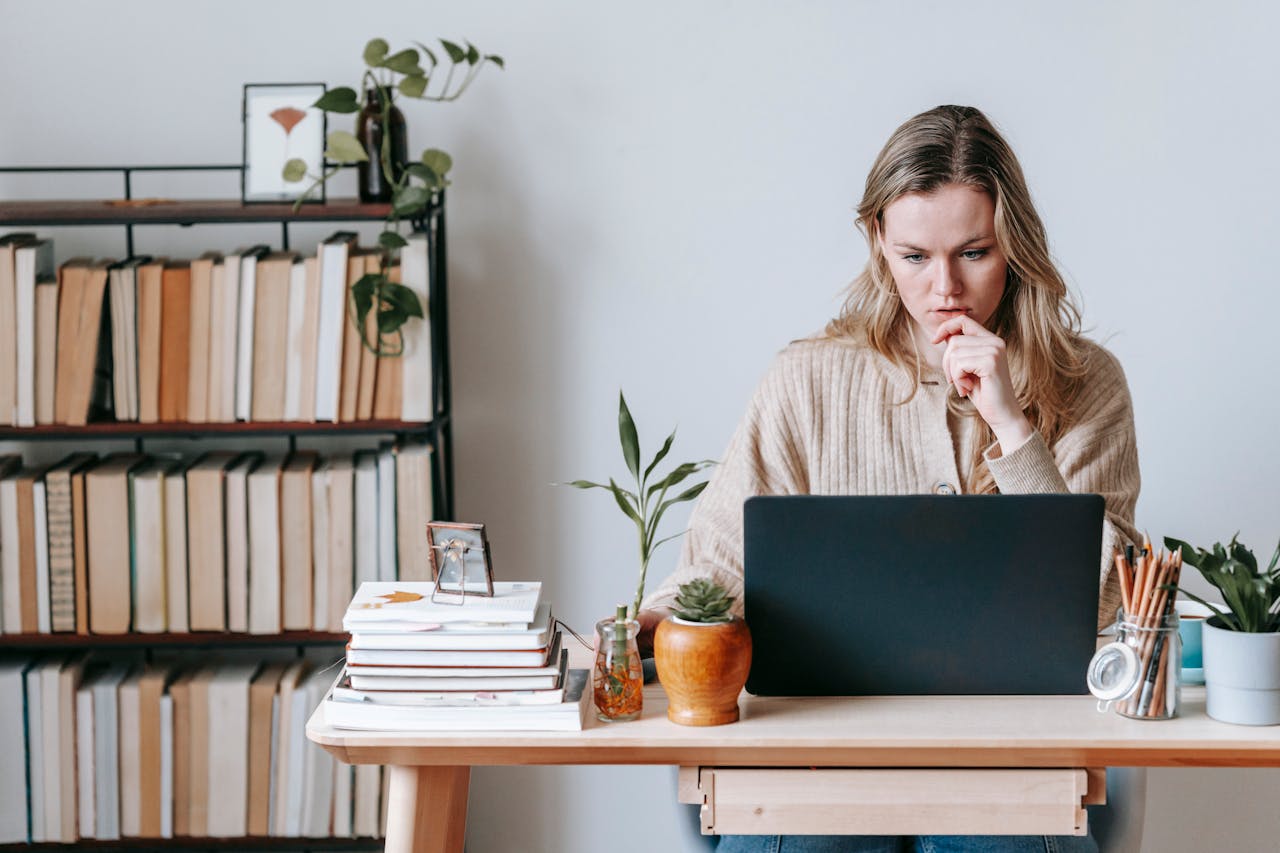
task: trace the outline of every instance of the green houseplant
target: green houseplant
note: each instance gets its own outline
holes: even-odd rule
[[[679,586],[672,613],[657,626],[654,640],[655,664],[660,681],[668,698],[668,719],[683,725],[706,726],[735,722],[740,716],[737,700],[749,673],[752,654],[751,636],[745,622],[730,612],[734,599],[721,585],[708,578],[697,578]]]
[[[580,489],[604,489],[610,492],[619,508],[636,527],[639,550],[639,577],[633,602],[629,605],[619,604],[615,618],[602,620],[596,624],[596,662],[593,672],[593,691],[598,717],[603,720],[627,720],[639,716],[642,704],[642,674],[636,640],[639,624],[635,619],[643,598],[648,567],[656,549],[680,533],[658,540],[658,530],[663,517],[671,506],[695,499],[707,487],[705,481],[687,487],[672,497],[667,497],[672,490],[714,462],[707,460],[678,464],[664,475],[655,474],[657,467],[668,455],[675,437],[674,430],[643,469],[638,432],[624,396],[620,391],[618,418],[619,436],[624,459],[635,485],[634,490],[622,487],[611,477],[607,484],[578,479],[567,484]]]
[[[668,455],[675,437],[675,430],[670,434],[651,460],[642,470],[638,432],[624,396],[620,391],[618,416],[619,436],[624,459],[635,485],[634,491],[620,486],[612,477],[607,484],[578,479],[566,484],[581,489],[603,489],[611,492],[619,508],[635,526],[638,535],[639,575],[634,599],[627,615],[633,619],[640,608],[644,594],[648,567],[655,551],[663,544],[682,535],[683,531],[659,540],[657,534],[662,518],[671,506],[696,499],[708,485],[706,481],[690,486],[672,497],[667,497],[671,490],[699,472],[715,464],[714,460],[681,463],[663,475],[655,475],[655,469]]]
[[[424,318],[424,310],[413,290],[389,279],[388,270],[395,253],[408,244],[400,232],[401,221],[422,221],[435,194],[447,186],[453,158],[439,148],[424,149],[419,160],[403,164],[392,161],[392,133],[383,132],[380,152],[368,152],[354,134],[348,131],[335,130],[326,134],[325,160],[332,164],[317,175],[308,174],[304,160],[290,159],[283,168],[283,178],[290,182],[313,181],[297,205],[344,167],[377,158],[383,177],[391,186],[391,206],[378,243],[381,254],[380,272],[366,274],[352,285],[348,312],[364,346],[380,356],[397,356],[403,352],[402,326],[412,317]],[[364,47],[361,88],[376,91],[383,128],[390,128],[394,94],[422,101],[445,102],[459,99],[487,63],[504,69],[505,63],[501,56],[482,53],[468,41],[464,47],[442,38],[440,54],[417,41],[412,47],[392,53],[387,41],[375,37]],[[313,105],[332,114],[358,114],[361,107],[356,88],[338,87],[328,91]],[[376,311],[376,333],[368,334],[366,320],[370,311]]]
[[[1183,562],[1191,565],[1223,595],[1225,611],[1180,587],[1178,591],[1210,608],[1215,614],[1205,621],[1202,640],[1207,713],[1216,719],[1239,724],[1264,725],[1280,724],[1280,594],[1280,544],[1265,571],[1260,571],[1256,557],[1236,536],[1225,546],[1216,542],[1210,550],[1200,549],[1173,537],[1165,537],[1166,548],[1181,549]]]

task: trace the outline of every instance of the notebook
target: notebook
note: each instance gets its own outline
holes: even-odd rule
[[[1104,502],[1100,495],[914,496],[770,496],[747,499],[744,508],[744,607],[753,640],[753,661],[746,688],[752,694],[781,696],[1085,694],[1085,672],[1095,648],[1099,566]]]

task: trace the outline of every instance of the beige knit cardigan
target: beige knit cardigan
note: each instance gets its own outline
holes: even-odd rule
[[[645,608],[671,606],[679,583],[710,574],[737,597],[737,613],[742,614],[743,502],[750,496],[771,494],[886,495],[963,491],[976,433],[977,416],[948,414],[947,385],[939,372],[926,372],[913,398],[909,373],[868,347],[825,339],[805,339],[784,348],[760,384],[709,485],[694,508],[676,571],[645,599]],[[1106,505],[1100,575],[1099,627],[1112,623],[1119,600],[1118,584],[1111,571],[1115,547],[1140,540],[1132,522],[1140,481],[1131,401],[1122,368],[1110,352],[1088,341],[1087,374],[1073,409],[1074,425],[1050,449],[1038,432],[1007,456],[995,444],[983,454],[1001,494],[1099,493]]]

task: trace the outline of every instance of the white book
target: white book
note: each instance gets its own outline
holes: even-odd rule
[[[227,332],[232,323],[228,323],[226,288],[227,257],[218,257],[212,267],[209,286],[209,326],[210,330],[207,385],[205,391],[205,411],[209,422],[226,422],[228,418],[221,408],[222,398],[222,388],[225,383],[223,372],[226,366]],[[239,261],[236,257],[232,263],[238,268]],[[237,323],[238,316],[230,315]]]
[[[33,483],[36,583],[37,627],[38,633],[51,633],[50,587],[47,505],[45,481],[42,477]]]
[[[136,471],[129,481],[132,492],[133,512],[129,515],[132,527],[133,579],[133,616],[134,630],[140,633],[158,633],[167,630],[168,603],[165,596],[167,586],[165,528],[165,476],[170,464],[162,462],[149,462]]]
[[[332,836],[337,837],[353,837],[354,766],[335,761],[334,766]]]
[[[116,421],[134,421],[138,419],[137,335],[137,267],[149,259],[133,257],[109,269],[109,294],[112,330],[112,346],[113,354],[112,377]]]
[[[216,403],[210,403],[211,416],[223,422],[234,421],[236,414],[239,354],[240,298],[240,281],[244,254],[254,249],[243,248],[224,257],[222,278],[215,288],[214,297],[220,304],[215,305],[215,329],[221,328],[220,339],[211,346],[211,376],[216,376],[216,382],[211,384],[210,393],[216,396]],[[212,364],[214,357],[218,360],[217,365]]]
[[[377,765],[356,765],[354,769],[354,794],[353,827],[354,835],[359,838],[369,838],[378,836],[381,810],[382,767]]]
[[[508,677],[484,675],[472,677],[436,678],[370,676],[357,678],[359,682],[375,682],[385,685],[385,689],[363,689],[353,684],[350,667],[332,690],[331,700],[430,707],[468,706],[494,704],[552,704],[561,701],[567,672],[568,656],[566,650],[556,653],[557,666],[553,672],[545,675]],[[434,689],[412,688],[408,685],[420,682],[452,682],[460,687],[438,686]],[[507,681],[509,686],[500,686]]]
[[[249,533],[248,478],[262,458],[260,454],[248,453],[226,472],[224,497],[225,517],[225,542],[227,613],[227,631],[241,633],[249,631]]]
[[[166,595],[167,627],[170,632],[183,633],[189,631],[187,536],[186,493],[184,465],[172,464],[165,469],[163,486]]]
[[[96,838],[96,826],[95,803],[96,796],[95,771],[96,753],[94,741],[94,698],[93,683],[101,673],[96,673],[87,677],[76,691],[76,736],[78,808],[78,833],[83,838]]]
[[[354,529],[355,582],[358,588],[361,583],[378,581],[378,537],[377,508],[378,494],[376,453],[370,452],[357,452],[354,457],[355,466]]]
[[[41,797],[42,813],[32,812],[32,822],[42,821],[41,834],[46,841],[63,841],[63,809],[74,808],[74,802],[63,803],[64,782],[61,778],[63,768],[67,763],[62,755],[64,726],[74,723],[74,696],[66,703],[61,690],[61,671],[69,662],[61,656],[44,661],[40,668],[40,711],[43,717],[42,734],[43,791]],[[65,745],[74,752],[75,747],[73,738]]]
[[[268,810],[267,822],[269,835],[274,835],[277,818],[277,808],[278,786],[280,782],[278,769],[281,758],[280,739],[280,695],[277,684],[277,691],[272,700],[272,709],[270,743]]]
[[[105,671],[93,684],[93,691],[95,836],[99,839],[115,840],[120,838],[120,783],[118,689],[121,682],[128,674],[128,664],[117,664]]]
[[[207,832],[210,837],[243,837],[247,831],[247,800],[244,793],[248,790],[249,683],[259,668],[258,663],[240,663],[221,666],[208,686],[209,741],[211,749],[208,782],[210,794],[207,821]]]
[[[304,679],[295,686],[289,698],[287,734],[288,740],[285,762],[285,783],[284,836],[289,837],[300,837],[303,831],[303,812],[305,807],[307,790],[307,747],[309,743],[305,737],[305,724],[311,711],[308,691]]]
[[[349,643],[350,649],[449,650],[514,650],[543,649],[548,646],[552,632],[551,605],[543,601],[538,606],[533,621],[527,624],[515,622],[516,628],[490,627],[490,623],[448,623],[412,631],[388,632],[378,631],[376,626],[369,632],[362,630],[352,632]]]
[[[543,682],[547,687],[554,684],[554,678],[559,670],[558,662],[562,646],[562,634],[557,632],[552,643],[552,650],[547,664],[536,667],[448,666],[398,666],[376,665],[365,666],[348,663],[348,671],[350,675],[371,676],[390,679],[406,678],[437,679],[447,678],[464,679],[511,677],[527,678],[534,676],[549,676],[552,680]],[[391,689],[410,689],[399,682],[391,682]]]
[[[302,754],[300,748],[295,748],[295,718],[294,697],[310,665],[306,660],[298,660],[291,665],[282,676],[275,704],[279,713],[274,714],[278,723],[276,739],[278,746],[272,765],[273,800],[270,811],[271,836],[288,836],[292,826],[295,838],[299,827],[301,799],[301,772]]]
[[[324,704],[325,723],[336,728],[365,730],[419,731],[574,731],[583,729],[590,699],[590,691],[587,685],[589,671],[584,669],[571,669],[568,674],[562,702],[552,705],[478,705],[466,707],[427,707],[334,701],[327,698]]]
[[[285,457],[274,454],[265,458],[248,476],[247,494],[248,499],[249,586],[248,609],[248,632],[256,634],[273,634],[281,631],[281,581],[280,502],[281,474]]]
[[[141,765],[139,752],[141,747],[140,718],[140,683],[144,670],[140,668],[121,682],[118,692],[119,730],[119,819],[121,836],[137,837],[141,830]]]
[[[312,603],[313,607],[312,620],[313,631],[339,630],[337,625],[329,626],[331,573],[328,541],[331,524],[329,514],[329,472],[327,460],[320,460],[312,473],[311,483],[312,497],[311,501],[312,513]]]
[[[29,799],[30,831],[31,841],[37,843],[47,840],[44,819],[45,767],[44,751],[45,747],[44,720],[46,713],[43,703],[43,669],[47,664],[35,663],[25,674],[25,696],[27,704],[27,721],[26,740],[28,760],[27,794]],[[27,825],[27,812],[23,811],[24,830]]]
[[[344,613],[353,595],[355,565],[354,542],[354,468],[350,457],[344,455],[330,460],[328,471],[328,502],[329,523],[325,548],[329,565],[329,613],[324,623],[332,631],[340,631]]]
[[[16,248],[14,258],[15,312],[17,324],[17,394],[15,420],[18,427],[35,426],[35,287],[37,282],[53,277],[53,246],[50,240],[38,239],[20,243]]]
[[[347,278],[348,256],[355,243],[356,235],[352,232],[338,232],[324,241],[319,248],[320,282],[320,312],[317,337],[315,416],[318,421],[337,421],[343,355],[343,332],[347,323],[348,283]]]
[[[28,660],[0,661],[0,719],[6,722],[0,726],[0,755],[4,756],[10,767],[7,772],[0,772],[0,844],[28,842],[28,796],[25,769],[27,765],[27,744],[30,722],[25,726],[21,724],[29,709],[25,699],[26,674],[33,665]],[[39,714],[40,709],[37,701],[34,713]]]
[[[89,656],[87,652],[79,652],[65,659],[57,670],[58,689],[56,702],[51,703],[57,713],[47,713],[44,725],[47,733],[52,725],[57,727],[58,746],[46,757],[46,790],[52,773],[54,784],[58,786],[58,809],[55,813],[46,809],[50,823],[46,840],[75,843],[78,815],[76,782],[77,740],[77,721],[75,717],[76,691],[81,682]]]
[[[511,690],[540,690],[553,689],[559,685],[558,675],[458,677],[454,678],[434,677],[366,675],[367,671],[378,667],[349,668],[350,685],[353,689],[363,691],[391,691],[402,690],[436,694],[445,692],[466,693],[476,693]]]
[[[411,318],[402,328],[403,341],[402,364],[402,420],[407,421],[429,421],[434,417],[433,394],[433,367],[429,296],[429,242],[427,234],[412,234],[407,239],[408,245],[401,250],[401,283],[416,294],[424,313],[424,318]]]
[[[343,626],[348,633],[366,630],[397,630],[402,625],[404,630],[439,624],[469,622],[506,622],[529,623],[533,621],[540,601],[542,586],[540,581],[494,581],[492,596],[467,595],[461,604],[432,602],[431,597],[434,584],[430,582],[367,582],[359,587],[344,617]]]
[[[313,256],[304,259],[304,305],[303,334],[300,346],[301,369],[299,373],[300,394],[299,407],[299,417],[301,421],[314,422],[317,361],[317,342],[321,309],[320,300],[321,287],[319,258]]]
[[[172,698],[167,692],[160,698],[160,763],[161,767],[160,786],[160,833],[162,838],[173,838],[173,788],[174,766],[173,741],[173,709]]]
[[[301,742],[304,753],[304,773],[305,784],[301,833],[305,837],[326,837],[330,835],[333,801],[334,759],[325,749],[305,738],[305,733]],[[332,681],[332,672],[325,670],[318,670],[311,673],[306,682],[305,696],[303,725],[323,700]]]
[[[383,581],[394,581],[399,578],[397,540],[396,497],[396,471],[395,458],[391,444],[380,446],[378,453],[378,524],[377,528],[378,542],[378,580]]]
[[[303,259],[299,258],[292,264],[288,297],[285,378],[284,421],[302,420],[301,406],[304,369],[304,352],[303,343],[307,296],[306,267]]]
[[[258,259],[269,252],[267,246],[255,246],[241,252],[237,306],[238,313],[235,382],[235,401],[234,412],[236,420],[251,421],[254,325],[256,301],[256,275]]]
[[[0,608],[3,612],[3,633],[21,633],[20,568],[18,510],[17,485],[17,468],[10,474],[0,478]]]

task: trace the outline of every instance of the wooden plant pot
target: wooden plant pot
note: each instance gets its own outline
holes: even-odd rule
[[[750,633],[744,621],[736,617],[728,623],[693,623],[670,616],[657,625],[654,642],[655,664],[659,679],[668,697],[668,719],[681,725],[710,726],[736,722],[739,718],[738,698],[750,671],[752,647]]]

